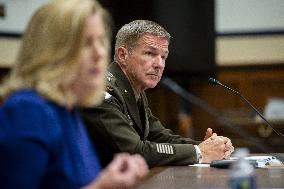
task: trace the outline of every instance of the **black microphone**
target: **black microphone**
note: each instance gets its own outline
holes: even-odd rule
[[[213,85],[218,85],[223,87],[229,91],[234,93],[235,94],[236,94],[249,105],[249,107],[253,109],[265,122],[269,127],[271,127],[274,132],[278,135],[284,137],[284,134],[281,133],[274,128],[266,119],[250,102],[242,95],[237,91],[223,84],[219,81],[218,80],[213,78],[209,78],[208,82]]]

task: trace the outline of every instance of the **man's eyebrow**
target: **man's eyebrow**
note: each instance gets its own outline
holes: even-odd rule
[[[158,50],[158,49],[152,46],[146,46],[143,48],[153,50]]]
[[[158,51],[158,48],[156,48],[152,46],[145,46],[144,48],[146,49]],[[167,51],[165,51],[166,54],[170,54],[169,53],[168,49]]]

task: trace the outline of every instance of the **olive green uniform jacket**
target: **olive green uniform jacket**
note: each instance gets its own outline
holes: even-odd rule
[[[183,138],[178,135],[174,135],[171,130],[165,129],[157,118],[152,114],[148,104],[146,96],[144,92],[141,95],[142,99],[140,109],[137,104],[133,90],[129,81],[122,71],[117,63],[111,63],[107,79],[107,89],[103,103],[99,106],[95,107],[82,109],[81,112],[91,138],[94,142],[97,151],[99,155],[103,166],[106,166],[112,159],[114,154],[120,152],[127,152],[133,154],[137,153],[142,155],[146,160],[150,167],[165,165],[182,165],[193,164],[197,162],[197,157],[194,145],[201,143],[188,138]]]

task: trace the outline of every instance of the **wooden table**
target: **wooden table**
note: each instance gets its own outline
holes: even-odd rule
[[[208,189],[206,188],[215,189],[228,189],[228,181],[229,177],[230,169],[221,169],[210,167],[201,167],[179,166],[169,166],[165,167],[158,167],[151,169],[148,178],[143,181],[136,189],[187,189],[191,188],[196,189]],[[277,168],[261,169],[259,168],[255,170],[256,174],[257,185],[258,189],[266,189],[270,188],[277,189],[284,189],[284,168]]]

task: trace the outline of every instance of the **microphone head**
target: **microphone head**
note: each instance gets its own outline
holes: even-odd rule
[[[208,81],[210,84],[217,85],[219,84],[218,80],[217,80],[213,78],[209,78]]]

